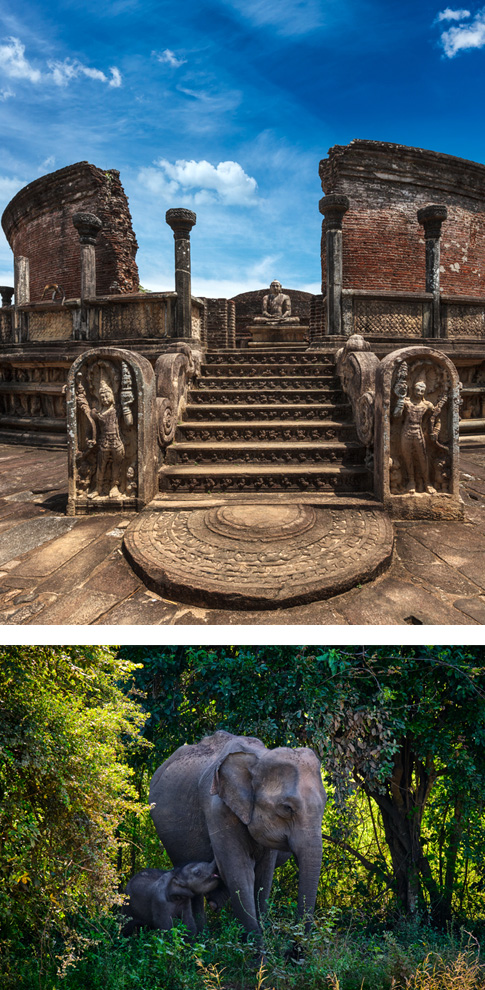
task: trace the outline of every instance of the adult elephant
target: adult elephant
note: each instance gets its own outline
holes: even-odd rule
[[[308,918],[314,909],[322,858],[321,824],[326,798],[320,775],[320,762],[312,750],[285,748],[267,749],[261,741],[253,737],[236,736],[221,730],[193,745],[183,745],[154,773],[150,787],[151,814],[158,834],[175,867],[197,860],[209,861],[214,858],[224,886],[210,897],[219,905],[226,894],[230,896],[234,913],[248,932],[260,932],[258,917],[265,908],[277,860],[279,865],[293,853],[299,866],[298,916]],[[204,924],[202,897],[198,905],[194,904],[194,914],[199,916],[199,928]]]

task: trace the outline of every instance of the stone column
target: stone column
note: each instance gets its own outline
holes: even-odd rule
[[[15,306],[27,305],[30,301],[30,283],[29,260],[27,257],[17,256],[14,260],[14,278]]]
[[[342,252],[342,220],[350,205],[348,197],[337,194],[329,194],[320,200],[319,209],[324,217],[324,226],[326,249],[326,264],[327,284],[326,288],[327,304],[327,334],[342,334],[342,325],[341,302],[343,275]]]
[[[73,215],[72,222],[79,234],[81,250],[81,305],[86,298],[96,297],[96,267],[95,246],[97,236],[102,227],[102,221],[94,214],[79,212]]]
[[[424,228],[426,251],[426,280],[425,291],[433,294],[433,317],[432,336],[437,337],[441,336],[440,317],[440,247],[441,225],[447,218],[447,208],[443,205],[431,205],[418,210],[417,217],[418,221]]]
[[[171,208],[166,213],[166,221],[173,231],[175,244],[175,290],[177,294],[174,335],[177,338],[192,339],[191,296],[190,232],[196,221],[196,215],[193,211],[183,208]]]
[[[30,301],[30,271],[29,258],[22,256],[16,256],[14,259],[14,285],[15,301],[14,324],[14,339],[16,343],[20,343],[28,339],[28,313],[18,309],[24,305],[28,305]]]

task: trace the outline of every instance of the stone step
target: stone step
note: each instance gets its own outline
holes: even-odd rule
[[[204,364],[201,368],[201,377],[210,378],[238,377],[251,379],[258,378],[264,379],[275,375],[287,377],[295,376],[307,380],[311,376],[317,376],[326,378],[339,383],[339,378],[335,375],[333,366],[322,363],[316,364],[292,364],[288,363],[275,365],[259,363],[252,364],[242,363],[229,364],[225,363],[218,364]]]
[[[337,442],[263,442],[239,441],[241,442],[191,443],[175,443],[168,448],[166,464],[191,464],[195,465],[221,463],[230,464],[314,464],[323,463],[353,466],[364,461],[365,451],[361,444],[353,442],[347,443]]]
[[[164,466],[159,473],[159,487],[161,491],[186,492],[267,491],[322,491],[345,492],[361,491],[370,492],[372,488],[371,476],[365,467],[361,465],[350,467],[343,466],[307,465],[303,467],[299,465],[272,466],[258,465],[216,465],[207,466]]]
[[[244,390],[251,389],[281,389],[283,383],[287,389],[296,390],[321,389],[328,389],[341,392],[341,386],[337,377],[330,374],[326,375],[302,374],[297,376],[285,374],[281,374],[273,369],[266,375],[261,375],[259,369],[255,369],[257,375],[240,375],[237,368],[234,375],[205,375],[198,379],[196,385],[192,386],[192,391],[199,389],[227,390],[232,389]]]
[[[208,351],[205,356],[205,364],[210,366],[217,365],[233,365],[268,366],[272,365],[279,366],[287,364],[303,366],[326,365],[333,368],[335,361],[334,351],[325,352],[320,350],[312,352],[308,351],[268,350],[258,349],[258,351],[243,350],[228,350]]]
[[[269,403],[281,403],[298,405],[320,403],[323,399],[332,404],[342,401],[342,393],[340,389],[295,389],[282,387],[280,383],[280,387],[270,388],[256,388],[252,389],[248,387],[222,389],[218,387],[213,389],[197,387],[191,388],[189,396],[190,405],[204,403],[216,404],[221,403],[226,399],[228,403],[249,404],[258,404],[265,405]]]
[[[189,402],[186,409],[186,419],[196,421],[216,421],[222,424],[229,422],[249,421],[286,420],[296,421],[300,418],[307,420],[320,420],[333,419],[337,416],[343,419],[351,417],[351,406],[346,402],[335,403],[329,402],[315,402],[307,404],[301,402],[289,404],[268,401],[264,404],[248,403],[215,402],[210,404]]]
[[[356,437],[355,425],[351,422],[340,422],[329,419],[320,421],[290,420],[262,420],[258,422],[241,420],[234,423],[228,423],[209,421],[184,421],[176,427],[175,442],[224,442],[235,441],[264,442],[285,441],[290,442],[319,441],[354,441]]]

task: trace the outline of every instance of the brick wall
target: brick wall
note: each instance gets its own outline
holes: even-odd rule
[[[139,282],[135,258],[138,245],[134,234],[127,200],[116,169],[104,171],[86,162],[80,162],[37,179],[20,191],[7,206],[2,217],[2,225],[14,255],[28,257],[30,264],[30,301],[40,300],[46,284],[58,283],[70,299],[80,295],[80,257],[79,236],[72,224],[72,215],[79,211],[94,213],[103,221],[103,229],[98,236],[96,247],[97,281],[97,294],[101,295],[119,291],[123,293],[137,291]]]
[[[485,294],[485,166],[440,153],[375,141],[356,140],[345,146],[334,146],[319,168],[324,194],[337,193],[349,196],[350,208],[343,218],[343,288],[425,291],[425,256],[424,231],[417,221],[417,209],[430,204],[445,204],[448,210],[448,220],[443,223],[441,242],[441,288],[444,293],[479,296]],[[325,243],[322,237],[322,292],[326,286]]]
[[[226,348],[234,346],[232,342],[234,322],[234,304],[224,298],[204,298],[205,308],[205,313],[206,337],[207,343],[210,348]]]

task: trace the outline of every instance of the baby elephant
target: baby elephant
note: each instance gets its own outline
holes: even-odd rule
[[[123,935],[129,935],[140,925],[158,929],[167,930],[172,927],[172,919],[181,918],[191,934],[195,935],[198,929],[193,915],[192,900],[196,895],[204,895],[217,887],[220,881],[214,859],[211,863],[203,862],[195,862],[167,871],[150,868],[145,869],[135,875],[129,882],[126,888],[126,894],[129,899],[123,906],[123,912],[130,917],[123,929]]]

